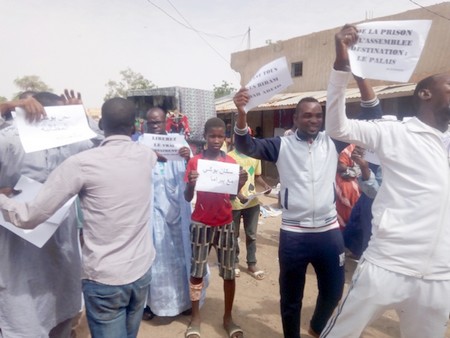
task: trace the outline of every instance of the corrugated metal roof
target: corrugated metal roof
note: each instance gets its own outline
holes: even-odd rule
[[[408,84],[384,86],[386,87],[385,88],[377,92],[378,97],[381,99],[385,99],[395,97],[397,97],[412,96],[414,92],[416,85],[415,83],[406,83]]]
[[[275,95],[270,101],[257,107],[265,110],[280,109],[284,109],[295,108],[300,99],[306,97],[312,97],[316,98],[320,102],[324,102],[326,98],[326,91],[314,91],[295,93],[287,93]]]
[[[327,93],[326,89],[321,91],[316,91],[296,93],[288,93],[278,94],[273,97],[266,103],[259,105],[250,111],[280,110],[281,109],[294,109],[300,100],[305,97],[314,97],[321,103],[325,103]],[[407,83],[409,84],[401,84],[377,86],[373,87],[374,91],[381,100],[396,97],[412,96],[416,84]],[[232,97],[228,97],[230,98],[217,100],[215,104],[217,113],[224,113],[235,112],[236,110]],[[358,88],[348,88],[346,91],[346,100],[348,103],[360,101],[360,92]]]

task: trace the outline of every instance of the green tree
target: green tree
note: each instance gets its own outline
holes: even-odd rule
[[[15,78],[14,83],[20,90],[21,91],[14,96],[17,97],[23,92],[26,91],[35,91],[39,92],[43,91],[47,91],[51,92],[53,90],[46,83],[41,80],[39,76],[35,75],[26,75],[26,76]]]
[[[109,80],[105,85],[108,89],[108,91],[104,98],[104,100],[119,96],[120,97],[126,98],[128,90],[153,88],[156,87],[151,81],[145,78],[142,74],[135,72],[129,68],[120,71],[121,81]]]
[[[229,83],[224,80],[223,80],[221,85],[219,86],[213,85],[214,96],[216,99],[230,94],[237,90]]]
[[[8,101],[8,99],[6,97],[0,96],[0,103]]]

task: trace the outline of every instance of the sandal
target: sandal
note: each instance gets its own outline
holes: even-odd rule
[[[148,306],[147,305],[144,309],[143,315],[142,316],[142,320],[152,320],[156,315],[152,312],[150,307]]]
[[[226,326],[224,324],[224,329],[225,329],[229,338],[242,338],[244,337],[243,330],[237,325],[233,322],[232,322]]]
[[[185,332],[185,338],[201,338],[200,330],[200,326],[199,325],[195,325],[190,323]]]
[[[265,271],[261,270],[255,271],[255,272],[248,270],[248,273],[257,280],[263,280],[265,277]]]

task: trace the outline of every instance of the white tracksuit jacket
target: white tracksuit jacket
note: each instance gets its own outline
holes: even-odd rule
[[[443,142],[444,134],[414,118],[406,122],[386,121],[360,121],[347,119],[345,112],[345,89],[351,73],[332,70],[328,91],[326,122],[326,131],[332,138],[356,144],[365,148],[374,149],[379,157],[383,171],[383,182],[373,204],[373,233],[368,247],[364,253],[364,258],[370,262],[385,269],[406,275],[431,280],[450,280],[450,155]]]

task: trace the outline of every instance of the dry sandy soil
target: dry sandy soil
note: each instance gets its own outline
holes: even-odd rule
[[[245,273],[246,265],[240,265],[241,275],[237,280],[236,293],[234,308],[234,321],[243,328],[246,338],[282,338],[281,322],[279,312],[278,269],[277,253],[280,216],[274,217],[260,218],[260,224],[258,229],[257,250],[258,265],[266,271],[266,276],[264,280],[258,281],[251,276]],[[202,316],[203,322],[201,327],[202,337],[211,338],[227,337],[226,333],[222,327],[223,301],[222,281],[218,275],[218,271],[215,261],[216,257],[213,250],[210,256],[211,280],[207,292],[206,302],[202,309]],[[142,321],[138,337],[141,338],[147,337],[170,338],[183,337],[190,317],[179,316],[172,318],[155,317],[152,321]],[[366,329],[362,338],[377,338],[400,337],[398,318],[394,312],[388,312]],[[310,337],[307,333],[317,294],[316,280],[314,272],[311,268],[307,274],[301,321],[301,331],[302,337]],[[83,338],[90,337],[84,316],[80,325],[77,330],[77,338]],[[348,259],[346,263],[347,277],[346,289],[356,263]],[[276,198],[264,197],[260,200],[263,204],[276,206]],[[241,244],[241,257],[245,257],[245,245]],[[447,331],[446,338],[450,338],[450,327]]]

